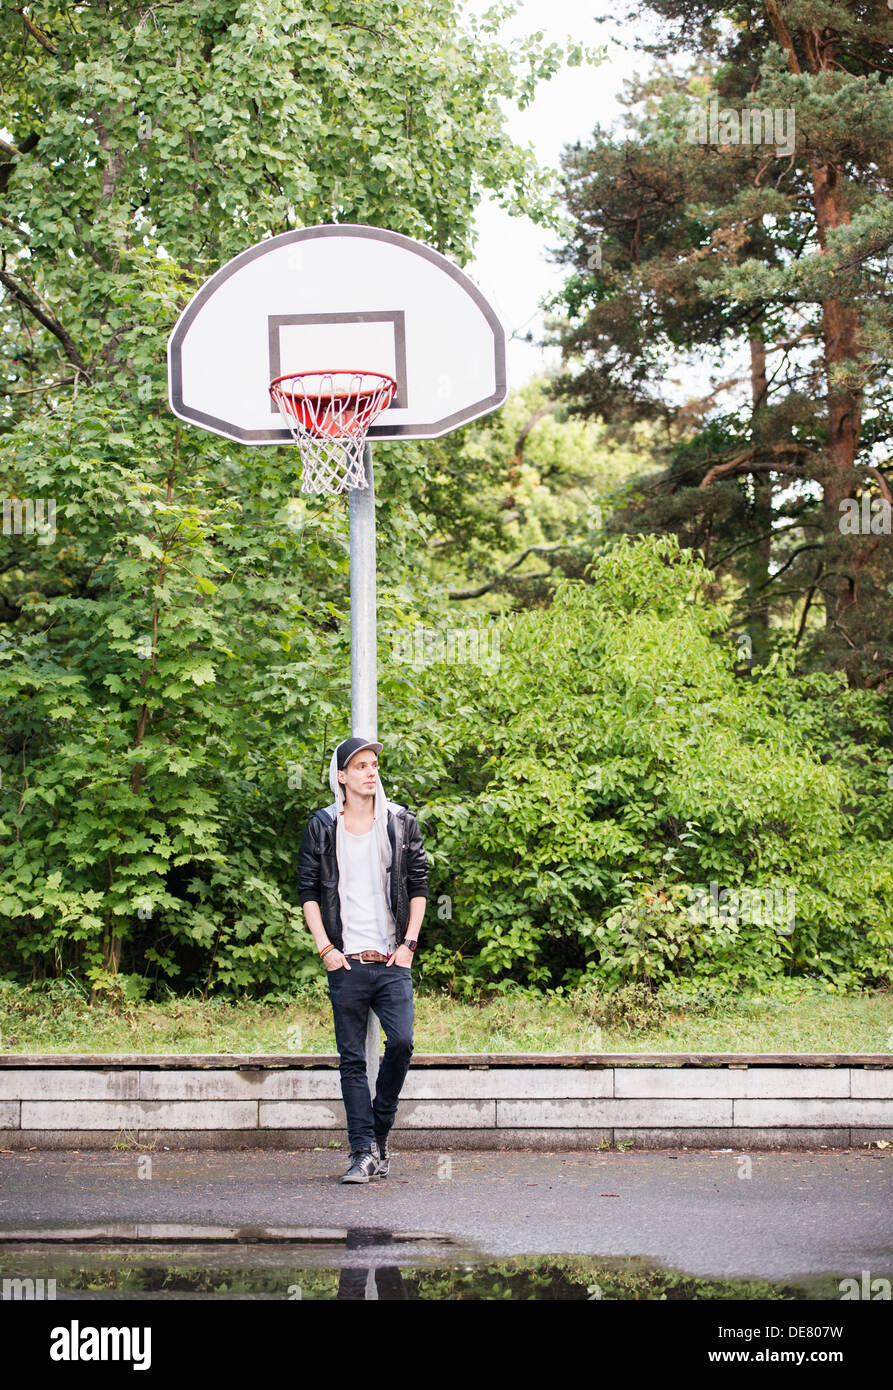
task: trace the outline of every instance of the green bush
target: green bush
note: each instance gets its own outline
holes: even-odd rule
[[[498,671],[456,665],[445,691],[442,668],[427,669],[428,719],[437,718],[442,737],[423,799],[422,823],[435,854],[434,893],[449,901],[450,915],[425,930],[442,948],[427,964],[431,976],[463,996],[502,980],[548,988],[594,978],[612,986],[640,980],[651,986],[686,977],[742,983],[810,973],[841,989],[889,981],[893,957],[893,798],[886,782],[890,756],[883,698],[876,692],[848,692],[838,679],[794,678],[787,652],[743,680],[735,675],[733,654],[720,638],[725,614],[705,593],[711,575],[671,537],[624,538],[592,563],[589,582],[558,580],[552,606],[521,613],[502,623]],[[775,912],[779,901],[795,906],[793,925]],[[738,894],[737,914],[713,900]]]

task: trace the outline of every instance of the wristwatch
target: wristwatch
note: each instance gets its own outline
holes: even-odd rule
[[[409,949],[414,952],[417,948],[418,944],[418,940],[411,940],[403,939],[405,940],[401,943]]]

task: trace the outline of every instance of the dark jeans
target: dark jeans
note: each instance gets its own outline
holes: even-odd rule
[[[333,1011],[336,1043],[340,1058],[340,1076],[351,1152],[370,1149],[372,1141],[386,1138],[395,1118],[400,1091],[405,1080],[413,1050],[414,1007],[411,968],[377,961],[367,962],[350,960],[350,971],[343,967],[326,973]],[[371,1006],[387,1034],[385,1052],[379,1068],[375,1098],[371,1100],[366,1068],[365,1043],[368,1011]]]

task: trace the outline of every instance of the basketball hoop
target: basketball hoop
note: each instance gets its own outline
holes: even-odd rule
[[[322,372],[303,372],[281,375],[271,381],[269,391],[299,448],[302,461],[302,490],[311,493],[339,493],[350,489],[367,487],[363,457],[368,429],[379,415],[389,406],[397,391],[397,382],[389,376],[376,372],[338,370]]]

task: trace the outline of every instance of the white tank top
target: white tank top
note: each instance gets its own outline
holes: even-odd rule
[[[350,954],[365,950],[376,950],[388,955],[386,908],[381,882],[381,860],[374,824],[366,834],[356,835],[344,828],[343,851],[345,857],[341,908],[344,954]]]

